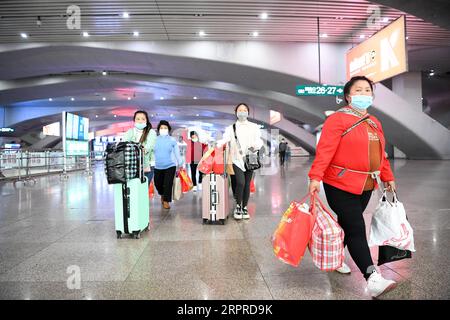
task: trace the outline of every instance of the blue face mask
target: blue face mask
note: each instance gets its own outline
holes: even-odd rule
[[[146,123],[135,123],[135,127],[140,130],[142,130],[147,126]]]
[[[350,105],[358,109],[366,109],[371,106],[373,102],[373,98],[372,96],[364,95],[353,95],[352,97],[351,95],[351,100]]]

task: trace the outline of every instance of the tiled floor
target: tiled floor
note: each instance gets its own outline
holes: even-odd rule
[[[294,158],[283,170],[276,168],[261,170],[256,178],[257,192],[252,195],[249,207],[251,220],[238,222],[230,218],[226,225],[201,225],[201,193],[189,193],[168,212],[161,209],[158,196],[151,200],[151,230],[139,239],[116,239],[114,223],[112,186],[108,185],[100,167],[91,178],[81,173],[72,173],[69,180],[61,182],[58,175],[38,178],[36,186],[15,189],[11,183],[0,184],[0,299],[371,299],[365,289],[365,281],[348,255],[347,262],[354,272],[350,275],[322,272],[314,266],[308,252],[298,269],[279,262],[273,255],[270,238],[283,212],[293,199],[299,199],[307,192],[306,175],[311,163],[309,158]],[[404,203],[411,223],[415,231],[416,252],[412,259],[391,263],[380,267],[384,275],[399,282],[398,287],[380,299],[450,299],[450,161],[415,161],[395,160],[394,167],[400,200]],[[365,215],[368,224],[378,198],[374,194]],[[80,289],[72,289],[77,279],[71,270],[74,266],[80,270]],[[373,248],[373,258],[377,260],[377,249]]]

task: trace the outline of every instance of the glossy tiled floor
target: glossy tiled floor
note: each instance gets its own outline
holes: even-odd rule
[[[275,259],[271,249],[270,237],[290,201],[299,198],[306,193],[306,175],[311,163],[308,158],[293,158],[283,171],[273,167],[260,172],[266,174],[256,176],[257,191],[252,197],[249,206],[251,220],[235,222],[231,217],[225,226],[201,224],[201,194],[190,193],[174,205],[169,213],[161,209],[158,197],[151,200],[151,230],[138,240],[128,239],[117,240],[115,236],[112,187],[107,184],[101,167],[90,178],[81,173],[73,173],[68,181],[61,182],[58,175],[38,178],[36,186],[14,189],[11,183],[0,184],[0,299],[371,299],[365,290],[365,282],[349,256],[346,260],[354,272],[350,275],[322,272],[314,266],[308,252],[298,269],[288,266]],[[394,165],[400,199],[404,204],[415,233],[416,252],[412,259],[388,264],[380,268],[384,275],[400,283],[395,290],[384,295],[381,299],[450,299],[450,161],[396,161]],[[81,280],[80,289],[70,289],[73,278],[71,266],[79,267]],[[365,215],[366,223],[370,220],[377,198],[374,194]],[[376,262],[377,250],[373,249],[373,256]]]

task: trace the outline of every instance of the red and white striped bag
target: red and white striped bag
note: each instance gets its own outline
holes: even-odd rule
[[[312,231],[312,235],[309,244],[309,250],[312,256],[314,264],[320,269],[324,271],[333,271],[341,267],[344,261],[345,256],[344,245],[344,232],[334,217],[322,202],[316,193],[314,195],[315,204],[313,211],[316,218],[316,221]]]

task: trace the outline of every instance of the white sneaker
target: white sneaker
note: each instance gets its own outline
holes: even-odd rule
[[[250,217],[249,213],[248,212],[247,207],[244,207],[242,211],[242,218],[245,219],[249,219]]]
[[[193,188],[193,192],[197,192],[197,186],[194,186]]]
[[[237,220],[241,220],[242,218],[242,209],[238,206],[237,205],[234,211],[234,218]]]
[[[377,297],[386,292],[394,288],[396,284],[396,282],[392,280],[390,280],[383,278],[381,274],[376,271],[374,271],[367,281],[367,288],[373,298]]]
[[[351,270],[344,262],[341,267],[335,270],[336,271],[339,273],[344,274],[350,274],[351,272]]]

